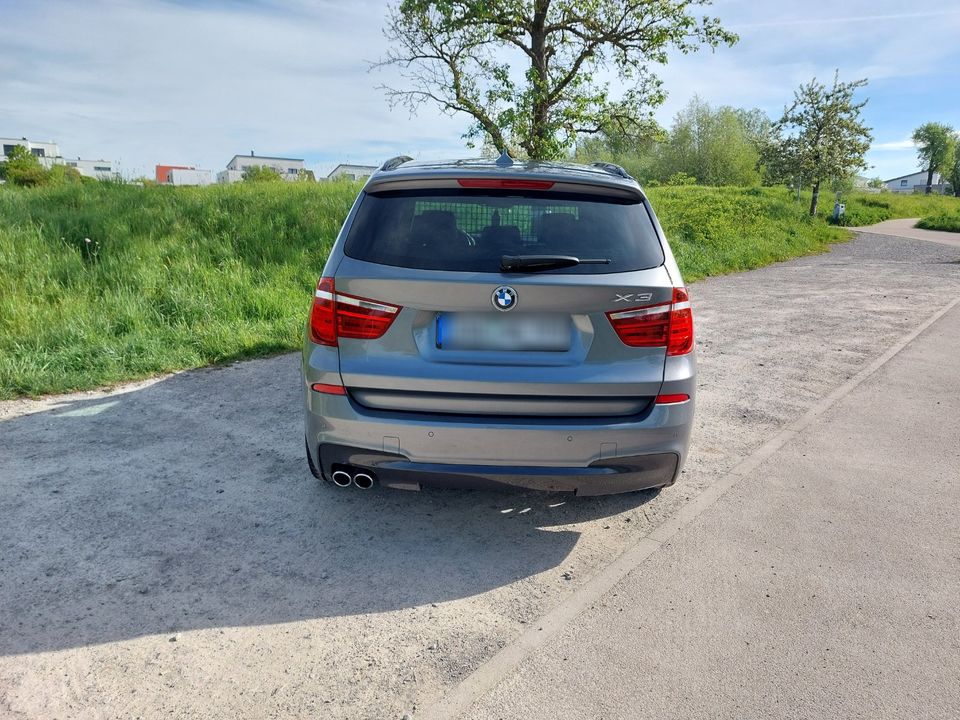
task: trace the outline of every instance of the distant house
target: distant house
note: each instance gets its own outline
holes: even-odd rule
[[[15,146],[19,145],[24,147],[37,157],[42,165],[49,168],[55,165],[63,165],[74,168],[83,176],[104,180],[117,178],[119,174],[113,162],[106,160],[92,160],[64,158],[61,154],[59,146],[51,141],[35,141],[24,138],[0,138],[0,145],[3,151],[0,161],[6,161],[8,156]]]
[[[357,180],[368,177],[374,173],[378,168],[377,166],[346,164],[340,164],[328,174],[327,179],[332,180],[340,178],[345,178],[349,180]]]
[[[884,184],[890,192],[904,193],[925,192],[927,181],[927,170],[922,170],[907,175],[901,176],[884,181]],[[934,172],[932,181],[931,192],[939,194],[943,193],[945,189],[945,185],[939,173]]]
[[[212,172],[208,170],[203,170],[192,168],[172,168],[167,175],[167,183],[176,186],[205,186],[213,183]]]
[[[196,169],[192,166],[162,165],[155,165],[155,182],[165,184],[169,182],[169,175],[170,171],[175,169],[182,170],[191,170]]]
[[[35,156],[39,158],[53,158],[60,157],[60,150],[58,145],[52,141],[46,142],[31,141],[24,137],[19,139],[4,138],[0,138],[3,153],[2,160],[5,161],[9,155],[17,145],[23,146]]]
[[[100,159],[101,160],[87,160],[79,158],[72,159],[68,158],[56,158],[51,161],[48,159],[47,161],[41,160],[48,168],[54,164],[61,164],[76,169],[82,176],[91,177],[101,180],[110,180],[119,178],[119,172],[112,161]]]
[[[270,168],[276,172],[285,180],[293,181],[299,179],[301,171],[305,171],[304,160],[300,159],[265,156],[258,156],[252,152],[248,155],[235,155],[231,161],[227,164],[227,168],[217,174],[217,182],[223,184],[233,183],[242,180],[244,172],[248,167],[261,166]]]

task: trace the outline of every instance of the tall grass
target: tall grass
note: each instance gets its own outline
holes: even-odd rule
[[[752,269],[801,255],[823,252],[829,243],[846,239],[847,233],[805,213],[806,207],[802,200],[799,204],[785,188],[718,188],[697,186],[651,188],[648,194],[687,282],[708,276]]]
[[[359,188],[358,184],[269,183],[198,188],[142,187],[112,184],[72,185],[24,190],[0,187],[0,398],[84,389],[165,372],[298,348],[314,285],[337,233]],[[806,199],[797,204],[786,190],[767,188],[655,187],[649,193],[687,280],[747,269],[825,249],[827,243],[846,237],[844,230],[805,216]],[[900,212],[901,198],[886,212]],[[847,211],[860,206],[851,200]]]
[[[957,200],[956,206],[951,213],[950,210],[943,210],[937,213],[923,217],[917,224],[918,227],[931,230],[936,230],[960,233],[960,200]]]
[[[282,351],[297,346],[314,283],[357,190],[356,185],[335,183],[320,187],[287,183],[198,188],[75,185],[45,189],[0,191],[0,398],[93,387],[162,372]]]

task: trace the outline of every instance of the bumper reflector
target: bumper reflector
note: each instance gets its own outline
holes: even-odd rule
[[[321,383],[315,383],[311,385],[311,389],[315,392],[333,395],[346,395],[346,389],[341,385],[337,385]]]
[[[656,404],[675,404],[689,401],[690,396],[686,394],[665,394],[661,395],[658,395],[655,400]]]

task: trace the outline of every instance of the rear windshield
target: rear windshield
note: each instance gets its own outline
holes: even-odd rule
[[[603,198],[591,195],[484,190],[470,191],[454,190],[399,191],[365,195],[347,238],[344,251],[348,257],[381,264],[431,270],[479,272],[498,272],[503,255],[563,255],[586,259],[609,259],[609,264],[584,264],[548,272],[580,274],[609,273],[647,269],[661,265],[665,259],[650,216],[642,202]]]

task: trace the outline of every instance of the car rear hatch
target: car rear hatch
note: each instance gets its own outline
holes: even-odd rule
[[[386,330],[378,337],[338,338],[341,379],[354,402],[376,412],[411,412],[473,417],[627,417],[644,412],[658,395],[663,379],[666,346],[630,347],[618,334],[611,319],[637,306],[670,305],[674,286],[664,266],[662,250],[643,197],[553,190],[551,182],[531,187],[473,187],[401,189],[367,194],[361,201],[334,279],[338,308],[371,308],[385,318]],[[545,271],[502,272],[503,256],[514,258],[548,257]],[[552,267],[549,260],[559,256],[594,262]]]

